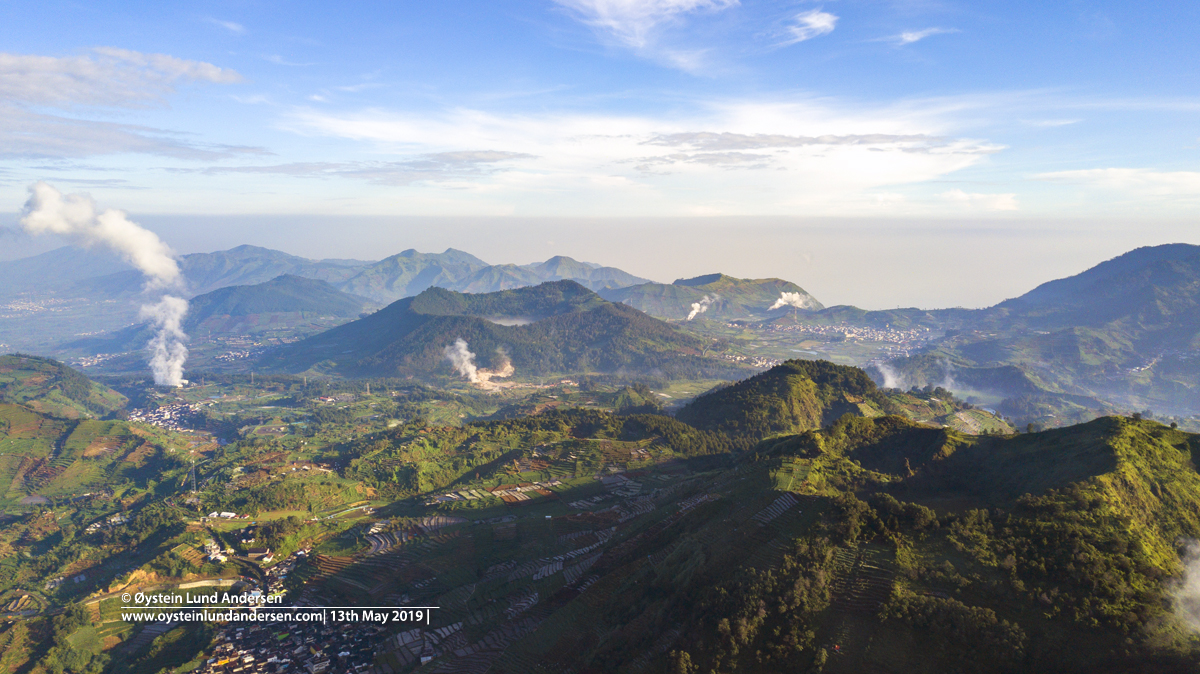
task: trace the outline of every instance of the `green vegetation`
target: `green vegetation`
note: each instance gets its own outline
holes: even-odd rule
[[[672,418],[661,413],[663,379],[642,381],[599,376],[524,392],[435,391],[405,379],[341,380],[213,375],[204,384],[169,392],[118,382],[138,405],[195,403],[200,430],[184,435],[139,423],[58,418],[15,404],[0,406],[0,477],[9,482],[0,537],[0,601],[32,611],[22,622],[0,629],[1,661],[23,671],[142,672],[190,668],[206,657],[214,626],[188,626],[152,638],[121,622],[115,597],[126,588],[169,587],[197,580],[255,578],[301,549],[284,587],[314,604],[437,605],[432,629],[461,625],[454,649],[479,643],[502,644],[474,652],[497,671],[573,670],[690,672],[869,671],[891,672],[1186,671],[1200,662],[1200,643],[1172,612],[1183,542],[1200,536],[1200,437],[1144,418],[1107,417],[1062,429],[1020,433],[935,385],[904,392],[877,388],[862,370],[818,361],[789,361],[755,377],[702,394]],[[397,672],[417,671],[418,662],[393,646],[382,647],[377,660]],[[463,311],[455,294],[439,291],[422,300],[429,311]],[[448,648],[436,650],[434,668],[463,669],[467,663]],[[267,564],[245,557],[250,546],[271,547],[277,556]],[[234,553],[223,563],[204,558],[207,540]],[[50,466],[32,478],[31,460]],[[20,504],[31,493],[47,502]]]
[[[78,372],[55,360],[21,354],[0,356],[0,401],[24,405],[36,411],[68,419],[106,416],[123,407],[127,402],[124,397],[108,388],[93,382]]]
[[[625,305],[610,303],[571,280],[501,292],[470,296],[434,287],[415,297],[402,300],[374,314],[276,351],[263,361],[268,368],[296,372],[313,370],[360,376],[433,376],[453,373],[442,350],[459,339],[466,340],[480,367],[499,367],[506,358],[515,366],[517,377],[570,373],[653,372],[675,377],[732,375],[742,370],[736,366],[703,356],[710,345]],[[504,325],[496,322],[507,319],[531,324]]]

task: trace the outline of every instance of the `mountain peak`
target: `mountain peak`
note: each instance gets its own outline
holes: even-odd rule
[[[691,287],[711,284],[722,280],[730,278],[722,273],[714,273],[687,279],[678,279],[674,281],[672,285],[685,286]]]

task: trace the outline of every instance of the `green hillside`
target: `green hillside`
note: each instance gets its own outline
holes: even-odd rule
[[[783,293],[798,293],[807,310],[818,310],[824,307],[798,285],[778,279],[737,279],[719,273],[689,279],[679,279],[671,284],[651,283],[599,291],[604,298],[616,303],[623,303],[660,318],[686,319],[691,312],[693,303],[701,303],[707,307],[703,313],[696,314],[698,318],[729,320],[790,315],[792,306],[769,310]],[[706,296],[710,303],[704,304]]]
[[[399,301],[374,314],[281,349],[267,356],[262,363],[269,367],[293,372],[316,368],[353,376],[450,375],[452,371],[442,349],[462,338],[477,355],[477,366],[494,367],[506,356],[516,368],[517,376],[597,372],[655,372],[672,376],[736,372],[736,368],[702,356],[710,344],[629,307],[609,303],[574,281],[559,281],[520,289],[473,295],[432,288],[415,297]]]
[[[24,405],[36,411],[71,419],[105,416],[125,406],[127,399],[115,391],[94,382],[75,370],[57,361],[51,359],[19,354],[0,356],[0,401]]]
[[[858,403],[866,402],[884,405],[886,400],[863,370],[822,361],[790,360],[769,370],[737,383],[699,397],[677,413],[677,418],[698,428],[760,438],[775,434],[796,432],[821,427],[848,413],[859,413]]]
[[[16,405],[0,405],[0,471],[8,519],[0,530],[0,594],[6,603],[23,593],[70,616],[70,601],[92,602],[69,630],[47,610],[28,620],[29,634],[6,642],[48,672],[67,655],[86,663],[90,656],[49,646],[62,641],[81,648],[103,636],[106,657],[90,660],[105,672],[150,671],[226,657],[214,648],[236,639],[237,625],[181,626],[152,643],[120,622],[117,596],[95,595],[235,575],[250,579],[287,562],[286,601],[328,606],[398,605],[437,606],[429,623],[388,630],[349,621],[332,630],[355,640],[354,663],[395,672],[630,672],[756,674],[791,672],[908,674],[1193,672],[1200,664],[1200,641],[1174,611],[1191,595],[1179,594],[1188,542],[1200,536],[1200,437],[1149,420],[1114,417],[1040,433],[972,434],[883,413],[885,407],[921,418],[969,411],[943,391],[879,391],[860,369],[795,360],[699,398],[677,418],[639,412],[657,397],[646,386],[539,389],[528,417],[511,404],[489,419],[452,426],[432,422],[410,402],[466,397],[389,382],[330,382],[284,376],[239,377],[178,391],[178,399],[209,401],[212,422],[236,427],[267,410],[309,423],[256,422],[290,431],[233,433],[228,444],[200,446],[194,496],[188,488],[187,439],[142,424],[56,419]],[[400,304],[426,321],[478,319],[474,312],[544,311],[543,322],[611,307],[571,282],[481,296],[435,291]],[[258,659],[310,651],[327,626],[277,622],[242,634]],[[244,550],[243,531],[278,553],[271,564],[232,559],[223,567],[201,559],[206,538]],[[244,513],[249,521],[203,520],[196,515],[216,511]],[[553,407],[568,390],[583,408]],[[87,575],[52,588],[46,580]],[[397,635],[419,627],[416,642]]]
[[[759,439],[779,434],[794,433],[830,425],[843,415],[874,417],[892,414],[935,427],[943,426],[969,433],[1009,433],[1013,428],[995,413],[982,410],[955,398],[949,390],[932,386],[907,392],[880,390],[863,369],[817,360],[789,360],[753,377],[700,396],[679,411],[677,418],[698,428],[744,437]]]

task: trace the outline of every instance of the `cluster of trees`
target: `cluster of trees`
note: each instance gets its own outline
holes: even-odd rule
[[[90,616],[85,608],[78,604],[70,604],[58,615],[51,619],[50,648],[38,663],[42,668],[54,674],[101,674],[108,665],[110,659],[108,655],[72,645],[68,638],[81,628],[91,626]]]

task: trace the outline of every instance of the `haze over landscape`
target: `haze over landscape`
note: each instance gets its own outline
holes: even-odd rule
[[[0,674],[434,674],[535,674],[1193,672],[1200,668],[1200,146],[1199,7],[1091,3],[751,0],[527,0],[507,3],[36,3],[9,3],[0,54]]]

